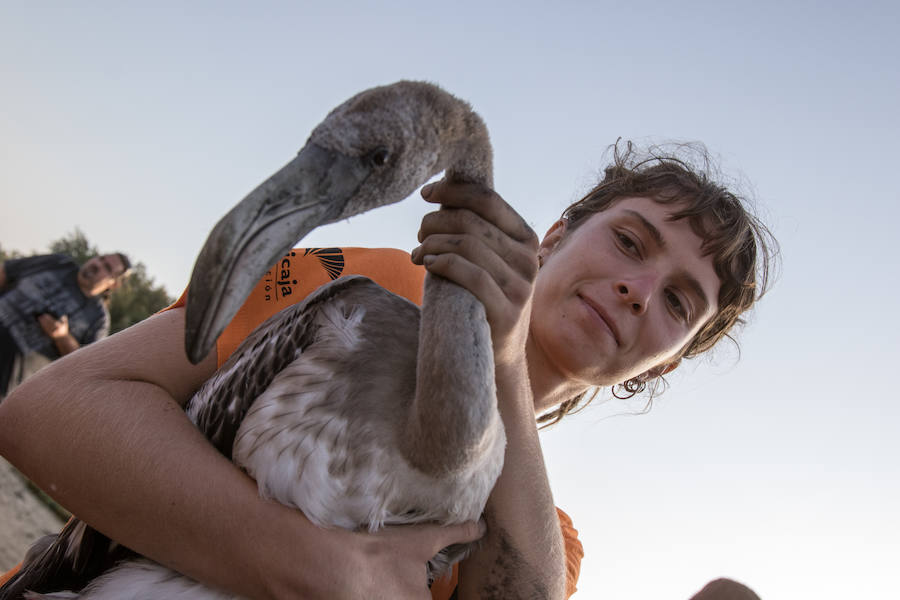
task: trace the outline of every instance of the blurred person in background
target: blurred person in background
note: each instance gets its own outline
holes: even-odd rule
[[[120,252],[93,257],[80,267],[68,256],[61,254],[44,255],[8,260],[0,264],[0,399],[38,367],[106,336],[109,331],[109,314],[103,300],[104,295],[116,287],[131,266],[129,258]]]

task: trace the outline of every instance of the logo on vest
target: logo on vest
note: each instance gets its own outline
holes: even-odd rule
[[[276,268],[267,271],[264,281],[265,301],[272,301],[273,299],[277,302],[284,299],[293,293],[293,286],[298,284],[297,280],[291,279],[291,258],[296,256],[296,252],[292,252],[288,255],[284,256]]]
[[[330,248],[309,248],[305,250],[304,256],[314,255],[318,259],[320,264],[332,280],[339,278],[343,271],[345,264],[343,253],[341,248],[332,247]]]

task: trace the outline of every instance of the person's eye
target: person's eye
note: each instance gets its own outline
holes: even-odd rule
[[[640,256],[640,249],[636,241],[629,235],[618,230],[615,235],[617,241],[624,251],[635,256]]]
[[[677,294],[670,290],[666,290],[665,294],[666,296],[666,301],[670,309],[677,317],[686,322],[689,321],[689,311],[687,306]]]

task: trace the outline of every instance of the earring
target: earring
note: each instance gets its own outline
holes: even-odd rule
[[[616,398],[624,400],[632,398],[636,395],[645,391],[646,387],[646,375],[643,374],[629,379],[622,383],[617,385],[612,388],[612,393]]]

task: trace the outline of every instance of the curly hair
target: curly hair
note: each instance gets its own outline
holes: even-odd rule
[[[567,222],[567,232],[573,231],[595,214],[607,209],[617,200],[627,197],[649,198],[663,205],[674,205],[671,220],[687,219],[692,230],[703,240],[701,248],[704,255],[712,257],[714,269],[721,282],[717,312],[684,347],[679,358],[693,358],[709,350],[724,337],[734,340],[729,333],[735,325],[743,324],[742,315],[767,292],[778,251],[777,241],[769,230],[748,208],[748,202],[717,181],[717,173],[705,147],[698,143],[676,145],[672,148],[655,146],[640,154],[629,141],[622,149],[618,141],[613,147],[613,163],[605,169],[603,179],[581,199],[569,206],[561,215]],[[537,422],[547,425],[555,424],[565,415],[583,408],[597,393],[586,392],[564,402],[552,411],[541,416]],[[644,381],[636,378],[619,385],[624,393],[613,391],[617,398],[630,397],[644,389]]]

